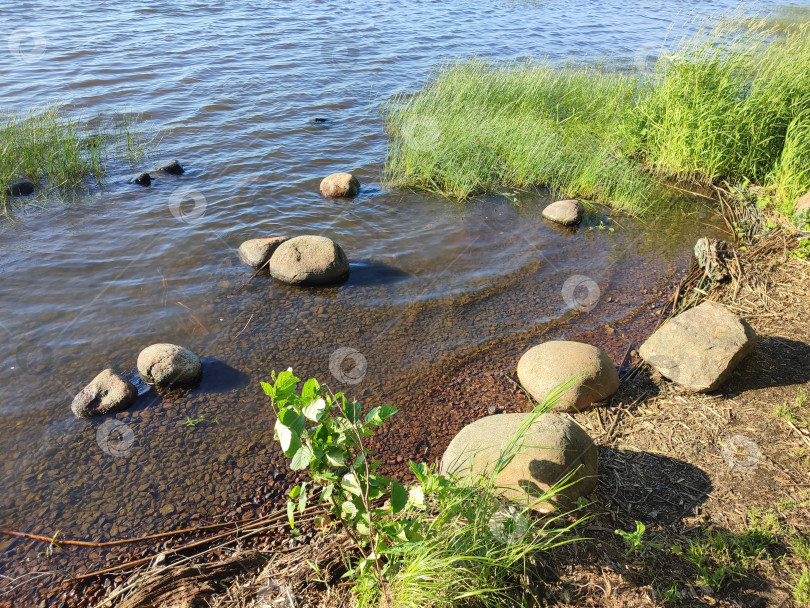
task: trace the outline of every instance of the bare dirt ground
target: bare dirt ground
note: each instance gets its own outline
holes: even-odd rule
[[[593,505],[594,517],[588,522],[585,533],[591,539],[565,547],[552,561],[558,577],[547,598],[551,606],[794,606],[793,590],[802,567],[809,567],[807,548],[810,530],[810,405],[802,398],[810,389],[810,264],[791,256],[789,250],[796,242],[787,236],[774,238],[767,256],[741,254],[743,279],[736,287],[712,289],[707,298],[722,302],[751,323],[760,338],[755,353],[744,361],[720,394],[699,395],[687,392],[642,366],[605,408],[596,408],[575,417],[600,444],[600,479]],[[646,525],[643,548],[635,554],[615,530],[635,531],[637,520]]]

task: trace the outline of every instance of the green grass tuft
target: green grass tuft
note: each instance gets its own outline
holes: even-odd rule
[[[120,115],[116,120],[96,121],[95,126],[65,111],[56,104],[21,113],[8,112],[0,114],[0,208],[4,214],[8,212],[10,201],[5,189],[14,181],[21,178],[30,180],[40,189],[48,193],[61,192],[86,186],[89,179],[102,183],[106,174],[109,158],[119,158],[134,162],[145,157],[157,143],[156,137],[145,135],[140,128],[140,116],[133,114]]]
[[[418,94],[393,98],[384,108],[384,123],[390,140],[384,178],[389,185],[414,187],[462,198],[502,186],[522,188],[539,184],[570,196],[610,203],[629,212],[641,212],[664,199],[666,182],[683,179],[705,185],[764,186],[784,212],[791,212],[796,199],[810,188],[810,28],[804,23],[774,31],[765,18],[739,12],[707,21],[697,33],[665,48],[650,73],[622,70],[606,61],[601,65],[555,65],[538,59],[498,65],[475,58],[442,66]]]

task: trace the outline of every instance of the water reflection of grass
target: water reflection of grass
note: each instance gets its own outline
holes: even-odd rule
[[[82,187],[90,178],[102,183],[106,173],[109,158],[121,158],[135,161],[145,156],[156,140],[153,136],[146,137],[140,128],[140,116],[132,114],[121,114],[108,118],[101,117],[88,123],[53,104],[24,113],[7,112],[0,115],[0,207],[3,213],[8,212],[9,197],[6,189],[17,179],[29,180],[46,191],[61,191]]]
[[[786,212],[810,186],[810,35],[807,25],[797,25],[777,37],[765,18],[739,13],[709,21],[694,35],[669,45],[650,72],[613,69],[610,64],[556,66],[541,60],[496,64],[474,58],[441,67],[418,94],[394,98],[384,110],[389,142],[386,175],[388,184],[410,186],[461,197],[502,185],[521,187],[542,184],[572,196],[607,202],[630,211],[641,211],[659,199],[667,180],[687,180],[704,185],[763,186]]]

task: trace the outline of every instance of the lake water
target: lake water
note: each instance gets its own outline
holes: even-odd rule
[[[288,483],[272,439],[272,413],[257,383],[289,365],[305,378],[314,375],[367,401],[396,397],[405,424],[418,424],[408,415],[409,386],[442,361],[565,319],[570,333],[599,327],[640,310],[651,299],[640,288],[659,285],[688,262],[690,249],[710,218],[695,204],[679,215],[689,221],[646,220],[592,213],[577,233],[562,232],[541,221],[540,210],[552,199],[545,193],[505,192],[462,204],[413,192],[381,190],[379,178],[386,147],[377,108],[396,92],[416,90],[433,68],[446,60],[474,55],[504,59],[546,55],[553,59],[611,56],[632,66],[644,66],[660,47],[670,27],[708,4],[688,1],[594,2],[463,0],[206,2],[30,2],[15,0],[0,7],[7,44],[0,44],[2,106],[17,110],[57,100],[89,119],[114,122],[121,113],[137,111],[165,134],[157,158],[178,158],[187,173],[159,178],[147,189],[125,184],[129,175],[152,166],[111,163],[107,183],[68,202],[44,201],[0,225],[0,520],[9,528],[87,538],[113,538],[164,529],[195,514],[205,516],[261,495],[257,483],[281,488]],[[145,393],[133,409],[109,420],[79,421],[68,410],[74,394],[106,366],[131,375],[139,349],[157,341],[184,344],[204,357],[204,381],[199,390],[172,402]],[[341,243],[352,263],[351,278],[339,289],[305,290],[283,287],[239,264],[235,251],[242,240],[267,235],[324,234]],[[339,202],[318,196],[319,179],[334,171],[352,171],[363,184],[358,198]],[[0,538],[6,572],[14,573],[30,546]],[[711,2],[714,12],[735,7],[736,1]]]

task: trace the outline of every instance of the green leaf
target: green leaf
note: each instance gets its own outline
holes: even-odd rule
[[[286,456],[291,456],[300,445],[300,441],[297,433],[282,423],[280,419],[277,419],[275,426],[276,435]]]
[[[265,394],[272,397],[274,393],[273,386],[270,384],[266,382],[261,382],[262,389],[264,390]]]
[[[287,501],[287,514],[290,525],[294,530],[294,512],[295,504],[291,501]]]
[[[354,518],[358,512],[358,508],[352,501],[348,500],[343,502],[341,506],[341,510],[350,518]]]
[[[318,382],[315,378],[311,378],[306,381],[301,391],[301,397],[306,400],[313,400],[317,396],[319,392],[320,386]]]
[[[279,373],[274,386],[275,394],[277,399],[284,399],[293,393],[297,385],[301,381],[292,372],[290,368],[286,371]]]
[[[346,492],[353,495],[360,496],[362,492],[359,484],[355,474],[350,472],[345,474],[342,479],[341,482],[342,489]]]
[[[425,463],[416,463],[412,461],[409,461],[409,467],[411,471],[420,483],[424,483],[427,476],[429,472],[428,467]]]
[[[341,447],[331,447],[327,448],[325,456],[328,464],[334,467],[338,467],[345,466],[345,450]]]
[[[320,420],[324,413],[326,406],[326,402],[321,397],[303,408],[303,415],[308,419],[317,422]]]
[[[387,419],[398,413],[398,410],[394,406],[388,405],[382,405],[380,415],[383,420]]]
[[[330,499],[334,490],[334,483],[329,483],[322,492],[321,497],[321,501],[326,501]]]
[[[312,450],[307,445],[301,445],[295,453],[290,464],[291,470],[301,470],[307,468],[312,460],[313,456]]]
[[[299,513],[303,513],[306,508],[307,501],[307,497],[306,490],[307,482],[303,482],[301,490],[301,493],[298,504]]]
[[[384,423],[380,415],[380,407],[373,407],[367,414],[365,418],[365,423],[370,426],[380,426]]]
[[[404,509],[407,505],[409,500],[409,494],[407,490],[400,482],[393,480],[391,483],[391,505],[393,513],[398,513]]]
[[[344,401],[342,408],[346,416],[352,424],[355,424],[359,419],[362,414],[362,407],[357,401],[347,402]]]
[[[306,423],[306,419],[303,414],[300,413],[291,408],[284,408],[279,413],[279,419],[283,425],[291,429],[296,434],[300,436],[304,431]]]
[[[300,494],[302,490],[301,486],[296,485],[289,493],[289,497],[294,500]]]

